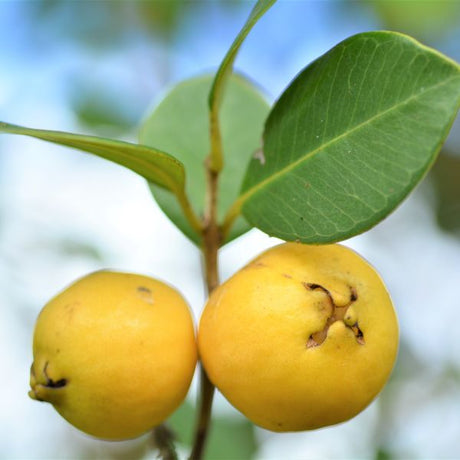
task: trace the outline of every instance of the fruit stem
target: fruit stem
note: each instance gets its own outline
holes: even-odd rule
[[[200,399],[199,404],[200,408],[199,415],[195,430],[194,441],[193,447],[190,456],[190,460],[198,460],[202,459],[210,426],[214,389],[215,389],[213,385],[210,381],[202,365],[200,367]]]
[[[222,239],[220,230],[217,221],[217,201],[219,172],[212,169],[209,158],[206,162],[207,186],[206,200],[202,242],[203,240],[202,250],[204,262],[204,275],[208,296],[219,285],[218,264],[218,252]],[[200,379],[199,411],[195,431],[194,442],[189,460],[200,460],[203,455],[211,420],[211,415],[214,391],[214,386],[210,381],[203,366],[201,365]]]
[[[160,458],[164,460],[179,460],[175,449],[174,442],[174,435],[171,431],[166,425],[162,424],[155,428],[153,432],[153,441],[156,448],[158,449]]]

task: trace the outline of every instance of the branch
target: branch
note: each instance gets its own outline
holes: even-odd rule
[[[207,180],[206,211],[203,234],[203,247],[204,267],[207,290],[209,295],[219,285],[218,266],[218,250],[222,240],[219,228],[217,222],[217,204],[218,182],[219,173],[213,170],[209,164],[209,159],[207,163]],[[211,414],[214,391],[214,386],[210,381],[202,365],[201,366],[201,387],[199,405],[199,411],[192,451],[190,456],[190,460],[199,460],[202,458],[211,420]]]

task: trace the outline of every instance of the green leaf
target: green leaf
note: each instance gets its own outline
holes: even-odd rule
[[[215,76],[210,93],[209,100],[210,110],[216,110],[221,101],[226,81],[231,73],[236,56],[245,38],[253,27],[266,11],[274,4],[276,0],[258,0],[250,14],[246,22],[229,49],[220,66]]]
[[[143,144],[156,146],[167,151],[171,151],[184,164],[187,174],[186,190],[192,204],[198,214],[204,214],[206,183],[204,163],[210,148],[207,100],[212,81],[212,76],[204,76],[184,81],[173,88],[147,119],[141,129],[140,140]],[[238,196],[247,165],[252,154],[260,147],[264,122],[270,107],[257,89],[245,79],[237,75],[232,75],[229,81],[228,90],[221,109],[221,126],[225,159],[225,166],[220,177],[219,186],[218,219],[222,218],[229,207]],[[182,213],[175,197],[169,192],[152,185],[152,191],[159,205],[172,221],[195,243],[200,244],[200,240]],[[227,237],[228,242],[251,228],[241,217]]]
[[[219,109],[222,101],[227,81],[232,72],[234,62],[237,54],[244,40],[252,28],[264,13],[274,4],[276,0],[258,0],[250,14],[246,22],[229,49],[222,62],[216,74],[209,93],[209,103],[210,135],[211,143],[209,155],[209,166],[212,171],[219,171],[223,168],[224,158],[223,160],[222,139]]]
[[[170,191],[182,197],[185,184],[185,175],[183,165],[175,158],[165,153],[150,147],[119,141],[101,138],[54,131],[32,129],[0,122],[0,132],[30,136],[36,138],[87,152],[114,162],[128,168],[161,187]]]
[[[342,240],[363,232],[378,223],[400,203],[423,177],[433,162],[452,124],[460,103],[460,67],[437,52],[421,45],[409,37],[389,32],[371,32],[357,35],[344,41],[304,69],[290,85],[274,106],[267,121],[264,134],[264,156],[251,161],[237,205],[250,223],[271,235],[287,240],[298,240],[309,243],[327,243]]]

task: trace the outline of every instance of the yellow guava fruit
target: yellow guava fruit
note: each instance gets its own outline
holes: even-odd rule
[[[346,421],[360,412],[376,397],[389,377],[396,358],[398,346],[398,325],[392,303],[383,282],[373,268],[356,253],[340,245],[309,246],[298,243],[286,243],[267,250],[238,272],[213,292],[202,314],[198,337],[199,354],[209,377],[230,403],[257,425],[277,432],[310,430]]]
[[[99,438],[114,440],[129,439],[140,435],[159,424],[177,408],[186,396],[196,365],[197,351],[193,321],[188,305],[176,290],[160,281],[145,276],[100,270],[80,279],[55,297],[43,308],[36,323],[33,344],[34,361],[31,368],[30,395],[33,399],[50,402],[65,419],[83,432]]]

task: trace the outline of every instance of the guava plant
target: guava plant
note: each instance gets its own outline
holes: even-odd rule
[[[195,439],[190,458],[202,459],[210,423],[214,385],[251,420],[266,428],[278,431],[311,429],[347,420],[368,405],[386,382],[395,359],[398,341],[397,322],[391,302],[380,278],[360,257],[335,243],[369,230],[393,211],[427,173],[446,138],[460,105],[460,65],[405,35],[387,31],[366,32],[348,38],[301,70],[271,108],[255,84],[244,76],[233,73],[233,64],[246,35],[276,0],[259,0],[215,73],[185,80],[173,88],[140,127],[140,144],[55,131],[47,131],[0,123],[1,132],[25,135],[88,152],[127,167],[147,180],[154,197],[165,214],[203,252],[206,285],[210,296],[198,333],[201,368],[200,402],[196,419]],[[150,310],[160,306],[167,311],[162,328],[174,334],[181,328],[189,331],[189,318],[181,306],[181,320],[169,305],[178,293],[168,286],[159,288],[156,281],[121,274],[110,276],[105,273],[82,279],[51,301],[40,315],[35,333],[31,382],[33,398],[51,401],[61,414],[81,429],[104,438],[125,438],[153,428],[164,457],[175,458],[174,445],[162,422],[181,402],[189,385],[196,356],[195,341],[183,336],[179,344],[190,348],[188,358],[168,354],[168,338],[160,334],[147,350],[126,339],[141,340],[145,332],[155,337],[155,328],[149,330]],[[256,258],[222,286],[218,278],[218,249],[253,228],[289,242]],[[127,366],[126,347],[114,347],[104,366],[94,363],[104,346],[119,338],[120,342],[142,357],[128,370],[165,397],[157,400],[139,389],[137,394],[127,385],[126,405],[115,403],[110,377]],[[177,372],[184,377],[179,383],[155,383],[155,375]],[[93,331],[91,344],[79,338],[85,326]],[[115,316],[119,321],[118,328],[106,329]],[[158,358],[162,348],[170,359]],[[78,369],[84,364],[88,381]],[[94,377],[98,385],[87,383]]]

